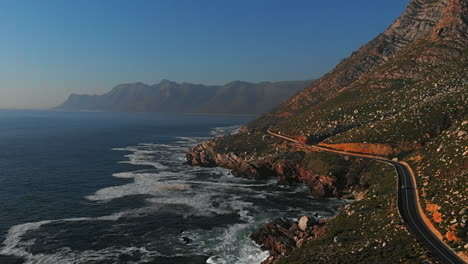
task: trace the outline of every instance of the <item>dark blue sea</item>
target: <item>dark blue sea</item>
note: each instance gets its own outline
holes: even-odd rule
[[[305,186],[278,186],[274,180],[258,181],[233,177],[226,169],[192,167],[184,165],[186,149],[212,137],[232,133],[252,117],[142,114],[83,112],[76,113],[37,111],[0,111],[0,263],[160,263],[196,264],[201,263],[259,263],[269,255],[248,238],[249,234],[268,221],[281,216],[294,218],[315,212],[324,217],[333,216],[342,202],[332,199],[316,199],[308,196]],[[184,243],[184,237],[191,242]]]

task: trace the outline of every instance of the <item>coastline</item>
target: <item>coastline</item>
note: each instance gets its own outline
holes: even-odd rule
[[[344,191],[324,192],[316,192],[315,188],[318,184],[322,184],[324,179],[330,180],[330,178],[318,176],[312,177],[310,171],[299,161],[292,162],[282,159],[273,159],[267,155],[260,157],[242,155],[227,151],[223,153],[218,152],[217,139],[215,138],[192,149],[187,154],[187,162],[191,165],[214,167],[218,166],[231,169],[236,176],[256,178],[264,178],[269,174],[278,175],[277,180],[279,184],[286,184],[299,181],[306,185],[310,188],[312,196],[323,197],[354,198],[350,204],[341,207],[335,215],[324,221],[321,225],[302,233],[297,228],[299,221],[280,219],[273,219],[250,236],[263,248],[269,250],[270,256],[261,263],[268,264],[278,263],[284,256],[288,256],[294,249],[302,247],[305,241],[301,238],[306,237],[306,241],[317,240],[331,240],[327,231],[329,223],[337,217],[350,216],[356,211],[349,209],[357,206],[359,201],[373,199],[367,195],[373,188],[371,184],[365,188],[352,188]],[[391,186],[387,194],[392,200],[388,205],[392,216],[392,228],[400,229],[397,223],[402,221],[396,206],[398,197],[395,193],[395,184],[398,184],[394,166],[389,166],[387,158],[368,154],[350,153],[337,150],[331,150],[332,153],[327,153],[328,149],[318,146],[302,146],[301,142],[295,141],[290,143],[283,142],[282,149],[290,152],[305,151],[309,150],[309,155],[331,155],[338,159],[360,161],[365,163],[367,167],[373,167],[374,161],[367,158],[376,159],[377,163],[391,171],[388,177],[391,182]],[[413,248],[422,256],[426,256],[425,250],[418,245]],[[407,227],[399,230],[412,238]],[[338,241],[334,236],[330,242],[340,245]],[[262,232],[263,238],[253,234]],[[297,178],[290,180],[293,174],[297,174]],[[359,176],[362,180],[363,174],[362,170]],[[287,138],[280,135],[282,141]],[[282,142],[275,142],[277,147]],[[337,182],[331,182],[332,186]],[[315,179],[312,183],[310,178]]]

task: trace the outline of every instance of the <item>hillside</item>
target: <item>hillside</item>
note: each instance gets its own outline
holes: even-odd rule
[[[313,81],[296,81],[252,83],[239,81],[231,82],[223,86],[208,86],[199,84],[179,83],[163,80],[159,83],[154,85],[148,85],[140,82],[138,83],[122,84],[115,87],[109,92],[103,95],[79,95],[73,94],[61,105],[54,109],[60,110],[75,111],[111,111],[144,112],[189,113],[224,114],[247,114],[258,115],[271,109],[281,103],[284,98],[288,98],[311,83]]]
[[[404,252],[397,244],[414,242],[410,234],[397,237],[392,233],[377,234],[374,227],[405,228],[383,219],[396,214],[393,208],[386,209],[388,197],[395,194],[391,188],[381,185],[386,181],[396,181],[396,176],[346,165],[326,155],[306,152],[265,134],[267,128],[309,144],[318,144],[342,150],[369,153],[399,158],[409,162],[416,171],[423,207],[433,223],[446,240],[460,254],[468,254],[467,218],[468,176],[467,108],[468,88],[468,2],[461,0],[411,0],[405,11],[388,29],[345,59],[330,72],[274,109],[248,124],[236,135],[214,139],[196,147],[187,154],[188,162],[195,165],[228,167],[243,176],[262,177],[278,177],[280,183],[302,182],[308,185],[312,195],[324,197],[330,196],[358,198],[362,201],[376,200],[363,207],[358,206],[364,202],[352,204],[356,215],[369,215],[370,222],[346,226],[342,223],[361,221],[354,216],[342,213],[328,224],[331,233],[318,243],[311,243],[298,249],[287,259],[289,263],[303,263],[313,255],[316,260],[349,259],[349,252],[361,249],[369,241],[399,240],[392,249]],[[359,262],[384,263],[385,255],[374,259],[369,255],[353,253],[352,259]],[[415,248],[414,253],[402,254],[408,259],[426,259],[422,262],[434,262],[427,254]],[[335,231],[344,235],[351,244],[344,243],[339,249],[332,235]],[[355,228],[364,224],[373,226],[357,236]],[[382,182],[365,180],[377,176],[383,177]],[[387,257],[398,258],[389,250]]]

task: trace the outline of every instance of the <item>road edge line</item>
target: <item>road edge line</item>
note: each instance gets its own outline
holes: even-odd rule
[[[407,162],[403,161],[399,161],[399,163],[406,167],[410,173],[415,189],[417,204],[419,215],[421,215],[423,220],[431,233],[432,233],[450,250],[456,255],[463,260],[463,261],[468,262],[468,257],[467,257],[463,254],[459,254],[450,246],[444,240],[444,238],[440,231],[437,229],[426,214],[421,205],[421,203],[419,195],[419,189],[417,183],[416,177],[411,167]]]

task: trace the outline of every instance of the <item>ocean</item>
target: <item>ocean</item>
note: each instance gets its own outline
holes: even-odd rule
[[[184,165],[186,149],[212,137],[233,133],[253,117],[229,116],[176,115],[129,113],[23,111],[5,111],[0,112],[0,263],[140,263],[177,264],[220,263],[258,264],[269,255],[249,239],[249,234],[269,221],[279,217],[297,218],[303,215],[317,213],[324,217],[333,216],[344,202],[334,199],[320,199],[309,196],[305,186],[278,186],[274,178],[262,181],[234,177],[226,169],[193,167]]]

